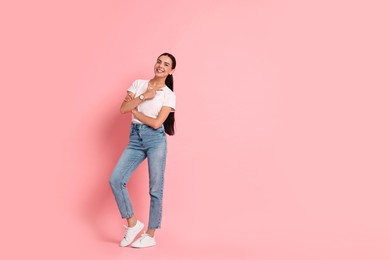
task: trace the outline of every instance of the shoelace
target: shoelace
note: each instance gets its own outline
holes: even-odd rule
[[[147,237],[149,237],[149,235],[145,233],[143,234],[142,234],[139,240],[141,241]]]

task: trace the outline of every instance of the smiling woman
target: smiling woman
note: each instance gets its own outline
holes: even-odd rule
[[[165,133],[172,135],[174,134],[174,114],[176,102],[176,97],[173,91],[173,79],[172,74],[176,66],[176,61],[174,56],[168,53],[163,53],[158,58],[154,67],[154,77],[149,80],[135,80],[128,90],[120,109],[121,113],[125,113],[132,112],[133,117],[129,144],[123,152],[110,178],[110,185],[114,194],[121,216],[127,219],[127,224],[125,236],[120,243],[122,247],[130,245],[137,248],[142,248],[156,245],[156,241],[154,237],[155,230],[161,226],[164,175],[166,160],[167,142]],[[144,224],[136,218],[132,206],[128,193],[126,185],[131,175],[145,158],[148,158],[149,180],[149,191],[151,199],[150,206],[149,224],[146,232],[134,242],[133,241],[138,234],[143,229]]]

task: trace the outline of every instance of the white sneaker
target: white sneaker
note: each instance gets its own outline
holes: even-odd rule
[[[124,226],[126,229],[126,233],[123,239],[121,240],[120,245],[121,247],[125,247],[131,244],[134,239],[142,229],[143,229],[144,225],[143,223],[137,220],[137,221],[136,225],[130,228],[131,227]]]
[[[135,248],[144,248],[154,246],[156,245],[156,241],[154,237],[149,236],[148,234],[144,233],[143,235],[130,245]]]

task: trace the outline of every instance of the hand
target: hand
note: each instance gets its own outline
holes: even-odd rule
[[[152,86],[150,82],[149,82],[147,90],[142,94],[145,96],[145,99],[152,99],[154,98],[156,94],[155,84],[155,82]]]
[[[124,99],[124,102],[127,102],[133,99],[133,96],[134,94],[128,91],[128,93]]]

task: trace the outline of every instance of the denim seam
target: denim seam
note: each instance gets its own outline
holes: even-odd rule
[[[129,215],[130,211],[126,202],[125,198],[124,189],[123,190],[121,186],[121,189],[122,198],[124,202],[125,208],[126,206],[126,211],[128,216],[123,217],[121,218],[126,218],[133,217]],[[125,172],[128,172],[131,167],[136,163],[134,162],[130,165],[129,165]],[[125,173],[122,177],[121,184],[122,185],[123,182],[124,184],[124,179]],[[143,156],[139,156],[138,158],[137,156],[137,160],[141,158]],[[127,184],[126,186],[126,191],[127,189]],[[136,170],[135,168],[134,172]],[[129,199],[130,201],[130,196]],[[133,214],[134,216],[134,213]]]
[[[163,163],[163,173],[161,179],[162,179],[161,182],[162,183],[160,193],[161,199],[161,203],[159,209],[159,219],[158,223],[156,227],[148,227],[151,229],[159,229],[161,226],[162,213],[163,195],[164,179],[166,164],[167,151],[167,147],[166,145],[166,150],[164,154]],[[166,143],[166,140],[163,141]]]

